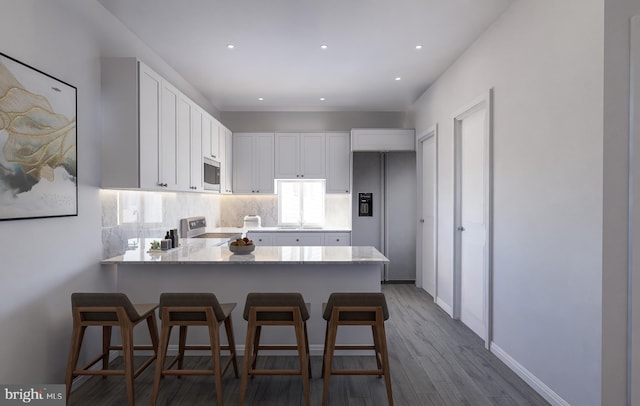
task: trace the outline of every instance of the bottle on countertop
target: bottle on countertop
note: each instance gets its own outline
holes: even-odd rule
[[[171,247],[168,248],[171,248],[169,249],[174,248],[173,243],[173,239],[170,234],[170,231],[167,231],[166,235],[165,235],[164,239],[172,241],[171,242]]]
[[[173,248],[177,248],[178,246],[178,238],[177,229],[171,229],[169,232],[172,242]]]

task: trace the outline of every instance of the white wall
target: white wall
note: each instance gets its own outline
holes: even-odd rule
[[[407,126],[415,126],[418,138],[437,122],[439,128],[438,151],[439,196],[438,295],[450,307],[453,303],[453,114],[490,88],[494,89],[494,133],[493,347],[515,368],[520,368],[534,386],[556,402],[564,401],[577,405],[598,405],[601,397],[601,347],[603,179],[603,0],[542,0],[538,1],[516,1],[495,24],[466,51],[414,105]]]
[[[138,56],[195,100],[207,107],[204,99],[167,65],[130,33],[94,0],[7,0],[2,3],[1,46],[0,51],[77,87],[78,103],[77,120],[78,150],[79,215],[75,217],[5,221],[0,223],[0,333],[0,383],[63,383],[71,329],[70,294],[75,291],[103,291],[115,288],[113,276],[104,272],[98,264],[102,260],[100,182],[100,56]],[[90,335],[95,350],[99,335]]]

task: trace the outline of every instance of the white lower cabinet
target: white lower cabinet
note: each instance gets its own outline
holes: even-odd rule
[[[351,234],[348,232],[331,232],[327,233],[323,233],[324,240],[324,246],[347,246],[351,245]]]
[[[273,246],[274,238],[274,233],[269,233],[257,232],[247,231],[247,238],[253,240],[255,246]]]
[[[351,243],[351,236],[350,232],[329,232],[313,231],[301,232],[281,231],[263,232],[247,231],[247,237],[253,240],[255,245],[272,246],[349,246]]]
[[[317,232],[302,232],[298,233],[292,232],[285,232],[281,233],[275,233],[275,245],[280,246],[319,246],[323,245],[323,233]]]

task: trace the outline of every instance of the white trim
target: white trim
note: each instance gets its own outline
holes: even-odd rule
[[[434,207],[434,277],[433,299],[435,303],[438,296],[438,217],[439,213],[438,196],[439,183],[438,170],[438,165],[439,161],[438,156],[438,125],[437,123],[432,126],[421,136],[417,138],[416,147],[417,157],[419,157],[417,166],[419,185],[419,192],[417,198],[422,220],[425,218],[424,213],[422,213],[423,204],[422,200],[424,183],[424,179],[422,179],[423,167],[422,144],[428,140],[434,137],[435,159],[435,171],[434,175],[435,181],[434,186],[434,198],[435,202]],[[419,245],[416,250],[417,267],[420,271],[420,278],[416,278],[416,282],[420,280],[420,287],[424,289],[424,280],[422,280],[422,271],[423,267],[422,258],[422,246],[424,243],[422,239],[422,231],[417,239]]]
[[[485,172],[487,176],[485,186],[485,214],[486,228],[485,267],[486,273],[484,277],[485,291],[483,302],[483,333],[480,337],[485,341],[485,346],[488,350],[492,338],[493,296],[492,288],[493,280],[493,246],[492,242],[493,234],[493,107],[493,89],[492,87],[459,110],[453,117],[454,139],[454,229],[453,236],[454,256],[453,319],[460,319],[461,306],[460,233],[457,228],[461,226],[460,219],[461,172],[459,130],[461,121],[465,118],[481,109],[485,108],[485,131],[486,137],[484,145],[485,151]]]
[[[440,307],[451,317],[453,317],[453,308],[447,303],[444,300],[439,297],[438,296],[435,300],[436,304]]]
[[[547,400],[551,404],[555,406],[572,406],[549,387],[541,380],[522,365],[496,344],[493,341],[490,346],[490,351],[503,362],[539,394]]]
[[[629,227],[628,234],[629,246],[628,279],[627,354],[627,403],[632,404],[640,404],[640,390],[636,384],[640,378],[640,259],[636,252],[640,243],[640,239],[633,237],[640,234],[640,177],[636,176],[640,171],[640,16],[635,16],[631,19],[630,42],[630,85],[629,138],[630,151],[629,162],[629,190],[630,194],[629,211]]]

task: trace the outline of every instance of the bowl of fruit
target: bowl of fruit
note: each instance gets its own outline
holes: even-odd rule
[[[245,237],[243,238],[239,238],[229,243],[229,250],[235,254],[241,255],[250,253],[254,251],[255,247],[253,241]]]

